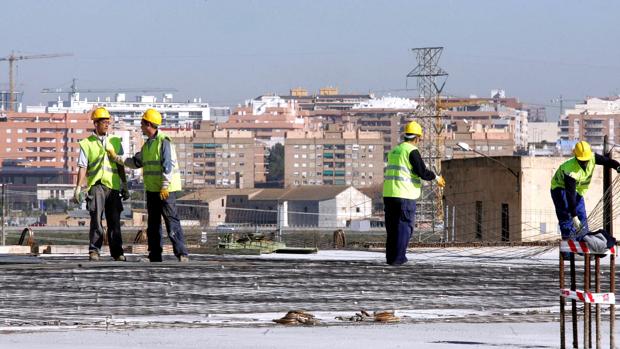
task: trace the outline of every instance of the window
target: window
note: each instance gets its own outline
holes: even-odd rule
[[[482,201],[476,201],[475,206],[475,219],[476,239],[481,240],[482,240]]]

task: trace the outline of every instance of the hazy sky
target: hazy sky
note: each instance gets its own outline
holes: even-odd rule
[[[115,1],[67,0],[61,1],[21,0],[3,2],[0,14],[0,56],[7,56],[14,50],[22,54],[73,53],[72,57],[20,61],[17,70],[17,87],[25,92],[24,100],[29,104],[43,103],[56,97],[39,93],[42,88],[68,87],[74,77],[82,88],[145,87],[175,87],[177,100],[200,97],[214,105],[232,105],[264,93],[287,93],[291,87],[302,86],[313,92],[326,85],[336,86],[343,94],[404,89],[406,75],[416,64],[411,48],[429,46],[445,47],[440,66],[450,74],[444,92],[459,96],[489,96],[491,89],[500,88],[524,102],[552,105],[551,100],[561,94],[567,99],[581,99],[587,96],[604,96],[620,93],[620,2],[616,1],[434,1],[272,0],[122,0]],[[0,88],[8,87],[8,62],[0,62]],[[547,115],[557,113],[557,109],[550,108]],[[409,80],[409,87],[415,86],[415,80]]]

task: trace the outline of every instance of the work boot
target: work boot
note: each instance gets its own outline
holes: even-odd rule
[[[180,263],[185,263],[189,262],[189,257],[186,255],[180,255],[178,258]]]
[[[89,254],[89,261],[99,261],[100,259],[99,253],[96,251],[90,251]]]
[[[121,256],[114,257],[114,261],[126,261],[126,257],[123,255],[119,255]]]

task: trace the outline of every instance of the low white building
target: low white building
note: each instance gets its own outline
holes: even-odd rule
[[[161,99],[154,96],[144,95],[136,96],[135,101],[128,101],[125,93],[116,93],[114,97],[96,98],[95,100],[81,99],[79,92],[69,93],[69,100],[64,100],[60,97],[55,101],[49,102],[47,106],[26,106],[26,112],[68,113],[85,113],[97,107],[106,107],[116,121],[139,127],[142,113],[149,108],[154,108],[163,115],[163,127],[189,127],[195,122],[212,120],[210,105],[198,98],[185,102],[174,102],[172,94],[164,93]],[[226,111],[218,108],[217,113],[219,118],[227,118]]]

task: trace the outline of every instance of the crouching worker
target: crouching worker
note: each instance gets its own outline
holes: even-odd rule
[[[588,189],[594,172],[595,165],[602,165],[607,168],[612,168],[620,173],[620,163],[605,156],[593,153],[589,144],[584,141],[580,141],[575,146],[573,150],[574,157],[563,163],[556,171],[551,181],[551,194],[559,224],[563,240],[570,239],[582,240],[589,232],[584,196]]]

